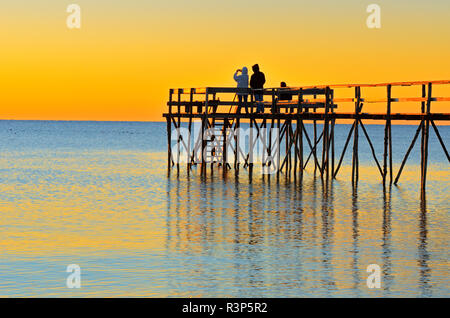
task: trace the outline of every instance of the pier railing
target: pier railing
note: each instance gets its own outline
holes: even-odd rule
[[[235,156],[235,169],[239,168],[238,136],[231,133],[240,127],[240,120],[250,122],[251,128],[255,127],[258,131],[256,138],[260,137],[260,130],[267,128],[269,123],[271,128],[278,127],[278,137],[286,141],[285,153],[280,154],[280,146],[275,150],[283,158],[275,165],[279,174],[284,168],[286,173],[290,173],[293,167],[294,174],[303,173],[312,155],[314,162],[314,171],[319,171],[322,177],[336,178],[351,140],[353,136],[352,173],[352,182],[358,182],[359,174],[358,144],[360,127],[370,146],[373,158],[384,184],[397,184],[410,153],[421,134],[421,195],[425,195],[430,127],[433,129],[449,162],[450,158],[437,126],[436,121],[450,121],[449,105],[450,99],[450,80],[437,81],[399,82],[375,84],[355,84],[268,88],[257,92],[244,88],[214,87],[181,89],[169,89],[168,112],[164,114],[168,124],[169,158],[169,167],[175,164],[173,159],[171,134],[172,124],[179,130],[181,126],[181,121],[188,121],[188,129],[190,134],[193,119],[201,120],[201,132],[192,149],[178,132],[176,140],[179,148],[182,144],[191,155],[188,161],[188,170],[196,164],[195,157],[196,152],[201,151],[202,172],[207,162],[204,158],[208,148],[208,141],[204,132],[212,128],[220,128],[222,137],[216,135],[213,139],[222,141],[210,150],[216,154],[220,145],[223,161],[219,163],[226,170],[231,167],[228,161],[227,147],[231,146]],[[401,120],[420,122],[395,178],[392,160],[392,122]],[[371,139],[364,125],[368,121],[380,121],[384,121],[384,148],[381,161],[377,156]],[[335,157],[334,128],[337,120],[345,120],[353,122],[340,157]],[[264,95],[264,113],[256,113],[255,93]],[[314,137],[310,138],[304,126],[305,120],[314,124]],[[237,95],[248,95],[248,114],[243,104],[239,104]],[[274,151],[270,145],[263,148],[268,157],[272,157]],[[304,137],[309,147],[309,156],[304,160]],[[396,106],[401,105],[417,105],[407,107],[408,111],[399,112]],[[252,168],[253,164],[247,154],[244,167]],[[317,121],[322,124],[323,130],[319,136]],[[320,143],[322,157],[318,158]],[[233,148],[232,143],[234,138],[235,143]]]
[[[393,120],[419,120],[424,118],[416,115],[433,113],[436,119],[441,112],[432,112],[430,103],[439,102],[450,102],[450,96],[437,96],[432,96],[433,87],[439,86],[447,88],[447,94],[450,94],[450,79],[441,81],[425,81],[370,84],[348,84],[277,88],[267,88],[263,90],[265,109],[269,109],[269,113],[278,114],[289,113],[310,112],[316,109],[325,112],[325,90],[329,89],[331,94],[330,99],[330,109],[335,109],[337,114],[342,113],[347,116],[336,116],[339,118],[352,117],[348,107],[344,108],[345,112],[339,110],[337,105],[359,102],[366,106],[378,104],[376,112],[372,112],[374,116],[367,116],[376,119],[385,119],[384,115],[395,113]],[[230,106],[239,106],[236,94],[247,94],[249,99],[249,106],[253,112],[256,108],[254,99],[253,90],[249,89],[224,87],[206,87],[204,88],[188,88],[170,89],[168,107],[169,113],[178,114],[230,113]],[[421,106],[413,108],[406,113],[393,112],[393,105],[399,103],[415,103]],[[414,96],[395,96],[392,91],[398,88],[408,87],[413,89],[418,88],[415,92],[410,91],[409,94]],[[366,93],[370,93],[370,89],[377,89],[377,97],[366,97],[362,96],[363,88]],[[293,100],[283,100],[279,98],[283,95],[290,95]],[[384,103],[385,107],[378,107]],[[430,108],[428,113],[427,102]],[[337,90],[340,94],[334,94]]]

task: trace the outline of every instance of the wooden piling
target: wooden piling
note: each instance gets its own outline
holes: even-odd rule
[[[421,180],[422,182],[423,163],[422,161],[424,149],[425,133],[425,120],[426,119],[422,118],[421,141],[421,148],[420,152],[421,158]],[[421,103],[421,112],[424,116],[426,112],[426,103],[425,99],[427,95],[427,87],[424,83],[422,86],[422,98],[424,99]]]
[[[316,120],[314,120],[313,123],[314,142],[315,145],[317,141],[317,133]],[[314,174],[316,174],[318,163],[319,162],[315,161]],[[312,110],[315,112],[316,112],[316,109]],[[315,96],[314,98],[316,98]]]
[[[426,108],[426,112],[425,129],[423,137],[424,137],[423,144],[423,149],[421,159],[421,199],[424,200],[426,199],[426,183],[427,173],[428,153],[429,131],[430,121],[429,116],[431,112],[432,90],[432,83],[428,83],[428,92]]]
[[[222,164],[223,174],[226,174],[228,168],[227,157],[227,147],[228,149],[227,140],[227,134],[228,126],[229,124],[228,119],[224,119],[224,123],[222,131]]]
[[[333,178],[336,178],[337,174],[338,173],[347,149],[349,143],[353,133],[356,123],[354,122],[348,134],[341,156],[339,161],[335,172],[334,173]]]
[[[396,178],[395,179],[394,183],[395,185],[397,184],[407,160],[408,160],[409,155],[413,148],[415,144],[417,139],[420,132],[423,132],[424,122],[425,121],[421,121],[419,126],[407,151],[403,159]],[[423,145],[421,148],[421,151],[423,151]]]
[[[352,183],[354,184],[358,183],[359,175],[359,167],[358,146],[358,142],[359,138],[358,131],[359,120],[360,102],[361,97],[360,92],[360,87],[355,87],[355,100],[356,98],[355,107],[355,111],[354,134],[353,156],[352,165]]]
[[[177,164],[176,162],[177,171],[179,171],[180,165],[181,145],[181,137],[182,139],[181,132],[181,116],[180,118],[181,110],[181,91],[179,88],[178,93],[178,98],[177,113],[178,113],[176,129],[177,129]]]
[[[430,120],[431,123],[437,137],[446,156],[448,161],[450,162],[450,157],[445,145],[441,136],[438,129],[433,120]]]
[[[171,134],[172,128],[171,130],[172,105],[173,91],[172,88],[169,92],[169,117],[166,117],[167,123],[167,128],[168,148],[168,169],[170,170],[172,166],[172,158],[171,139]]]
[[[331,121],[331,137],[330,135],[331,141],[331,171],[332,177],[333,177],[335,166],[335,139],[334,135],[336,119],[335,121],[334,117]],[[334,98],[334,93],[335,92],[331,91],[331,101],[328,102],[330,103]],[[335,108],[331,107],[331,112],[334,113],[334,109]]]
[[[389,134],[390,136],[389,129],[390,120],[391,104],[391,85],[387,85],[387,102],[386,121],[385,126],[384,143],[383,164],[383,185],[386,185],[387,172],[388,166],[387,167],[388,162],[387,161],[389,142]]]
[[[391,96],[392,86],[388,84],[388,105],[387,114],[388,120],[387,118],[388,130],[388,139],[389,159],[389,166],[390,184],[394,183],[393,182],[393,167],[392,140],[392,127],[390,118],[391,112]]]
[[[201,148],[201,152],[202,150],[201,157],[201,167],[202,173],[206,173],[206,147],[207,145],[204,134],[208,126],[207,123],[208,117],[209,95],[209,90],[210,89],[206,88],[205,99],[205,106],[204,115],[202,118],[201,143],[202,141]]]
[[[328,148],[327,144],[328,132],[328,120],[327,113],[328,109],[327,100],[328,90],[326,87],[325,92],[325,96],[326,96],[324,116],[323,129],[322,136],[323,134],[322,143],[323,141],[322,152],[322,171],[321,176],[322,178],[324,173],[327,174],[327,156]]]
[[[189,100],[191,104],[189,108],[189,114],[192,116],[189,116],[188,131],[188,148],[186,152],[187,154],[187,167],[188,175],[191,169],[191,160],[190,156],[191,152],[192,129],[192,125],[193,115],[192,117],[193,111],[193,106],[192,106],[194,95],[194,90],[192,87],[190,90],[190,96]]]
[[[301,175],[303,175],[303,131],[301,127],[303,126],[303,109],[302,105],[303,101],[303,91],[301,88],[298,95],[297,126],[298,135],[299,143],[299,166]]]

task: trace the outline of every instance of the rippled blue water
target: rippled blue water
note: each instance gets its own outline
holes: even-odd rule
[[[419,161],[418,146],[414,149],[399,185],[384,192],[367,144],[361,136],[361,159],[360,183],[356,189],[351,186],[348,154],[337,180],[327,185],[314,176],[310,165],[302,181],[282,176],[279,180],[255,174],[251,177],[242,168],[238,177],[229,172],[225,179],[219,169],[202,178],[195,168],[188,177],[185,170],[166,172],[166,123],[9,121],[0,121],[0,249],[0,296],[57,296],[242,297],[312,297],[449,296],[448,261],[449,165],[435,135],[431,136],[427,203],[419,202]],[[394,163],[396,170],[417,127],[393,126]],[[68,290],[66,266],[77,263],[81,268],[82,288]],[[378,290],[367,288],[368,264],[378,264],[382,270],[382,288]],[[367,126],[378,153],[382,153],[383,126]],[[336,129],[337,148],[341,150],[350,126],[340,124]],[[442,137],[449,145],[450,127],[440,127]]]

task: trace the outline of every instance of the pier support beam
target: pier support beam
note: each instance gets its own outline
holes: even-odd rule
[[[360,87],[355,87],[355,100],[356,98],[355,106],[355,110],[354,133],[354,142],[353,149],[352,172],[352,182],[354,185],[358,183],[359,177],[359,166],[358,147],[359,135],[358,131],[359,121],[360,106],[361,100],[361,92]]]
[[[432,89],[432,83],[428,83],[428,89],[426,111],[427,116],[425,122],[424,131],[422,135],[422,140],[423,148],[422,146],[421,165],[421,199],[424,200],[426,199],[426,184],[427,174],[428,154],[429,132],[430,121],[429,116],[431,111]]]
[[[387,104],[386,121],[385,126],[384,143],[383,164],[383,186],[387,185],[386,184],[388,165],[387,167],[388,161],[387,163],[388,155],[388,151],[392,151],[391,146],[390,122],[391,104],[391,95],[392,89],[391,85],[387,85]],[[390,162],[391,174],[392,172],[392,160],[391,158]]]
[[[168,168],[170,172],[170,170],[173,164],[172,154],[171,143],[171,120],[168,116],[167,118],[167,135],[168,153]]]
[[[297,178],[297,172],[302,175],[308,164],[309,160],[314,161],[314,172],[320,171],[322,182],[324,176],[328,180],[331,167],[331,177],[336,178],[350,142],[353,136],[352,175],[352,184],[357,185],[359,178],[359,126],[365,135],[377,167],[382,177],[384,186],[393,183],[397,184],[411,152],[421,133],[421,183],[420,188],[421,196],[424,200],[427,176],[430,129],[434,131],[449,163],[450,157],[435,121],[450,121],[450,113],[431,113],[431,102],[450,102],[450,97],[432,97],[432,84],[450,84],[450,80],[430,82],[402,83],[344,86],[354,88],[354,97],[334,99],[334,90],[324,86],[319,87],[271,89],[263,90],[263,95],[272,95],[272,103],[264,103],[267,107],[265,113],[238,114],[232,110],[239,104],[234,100],[221,99],[224,94],[243,94],[242,89],[209,87],[205,89],[184,89],[170,90],[168,107],[169,112],[164,115],[167,125],[167,159],[169,172],[176,164],[178,171],[182,146],[188,153],[187,169],[189,174],[193,166],[201,162],[201,174],[206,173],[207,162],[212,166],[222,166],[225,172],[232,167],[231,161],[234,154],[234,167],[237,173],[241,158],[243,158],[243,168],[249,168],[251,177],[254,159],[254,151],[260,140],[262,145],[261,151],[263,168],[275,173],[285,172],[286,176],[291,176],[292,170]],[[397,176],[393,179],[393,168],[392,121],[407,120],[421,122],[401,163]],[[377,153],[364,123],[370,120],[385,120],[383,162],[379,161]],[[337,120],[353,120],[339,161],[335,164],[335,137],[335,125]],[[420,85],[422,89],[422,97],[410,97],[392,98],[392,87],[407,86]],[[421,113],[402,114],[391,112],[391,104],[397,102],[417,102],[421,102]],[[361,97],[361,87],[387,87],[387,100],[368,100]],[[251,127],[248,153],[241,149],[239,137],[233,129],[239,129],[241,121],[249,121]],[[366,103],[387,103],[386,113],[362,113],[362,106]],[[355,102],[355,112],[335,112],[336,102]],[[201,129],[197,136],[192,136],[194,120],[201,120]],[[180,135],[181,122],[186,120],[189,136]],[[309,148],[309,155],[304,157],[304,135]],[[254,100],[252,90],[247,91],[252,101],[250,106],[253,110]],[[311,129],[307,131],[305,121],[312,121]],[[175,140],[173,133],[177,134],[176,145],[171,146]],[[271,144],[274,137],[278,139],[276,145]],[[224,161],[216,160],[221,153]],[[217,142],[216,148],[208,146]],[[317,131],[322,122],[323,130]],[[256,138],[252,132],[255,127]],[[217,131],[208,131],[209,127]],[[266,112],[270,106],[272,111]],[[271,128],[279,128],[277,132]],[[193,98],[200,95],[201,99]],[[294,97],[286,98],[289,94]]]
[[[172,128],[171,130],[172,110],[172,103],[173,89],[170,89],[169,94],[169,115],[170,116],[166,117],[167,125],[167,135],[168,141],[167,139],[168,147],[168,170],[170,171],[171,168],[173,164],[172,154],[171,143],[171,134]]]

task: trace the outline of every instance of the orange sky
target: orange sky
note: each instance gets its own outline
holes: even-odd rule
[[[161,2],[132,0],[124,1],[51,0],[35,1],[19,0],[0,4],[0,39],[2,44],[0,52],[0,119],[105,120],[161,120],[168,94],[168,88],[176,87],[235,86],[232,76],[235,69],[259,63],[268,80],[267,86],[278,86],[282,80],[293,86],[320,84],[351,83],[373,83],[377,82],[450,79],[450,20],[448,16],[450,4],[447,0],[435,0],[431,3],[417,0],[375,1],[326,0],[322,1],[266,0],[191,1],[173,0]],[[80,30],[69,30],[66,25],[66,6],[74,1],[82,7],[82,26]],[[366,28],[366,6],[371,3],[377,3],[381,6],[382,28],[377,30]],[[407,111],[418,106],[400,105],[396,111]],[[450,89],[438,89],[439,96],[450,96]],[[436,106],[435,111],[444,111],[449,103]]]

